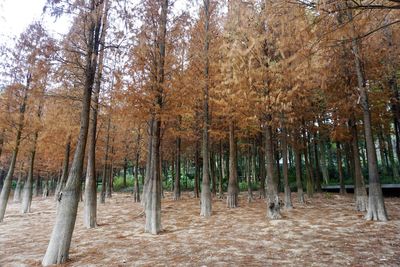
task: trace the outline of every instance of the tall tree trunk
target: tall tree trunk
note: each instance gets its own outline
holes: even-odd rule
[[[307,175],[306,184],[306,188],[308,197],[313,197],[314,189],[314,176],[311,163],[310,162],[309,156],[310,146],[308,141],[309,137],[310,136],[306,133],[305,129],[303,129],[304,155],[305,166]]]
[[[215,159],[215,155],[213,151],[211,149],[210,154],[210,158],[209,156],[210,164],[209,162],[210,169],[210,173],[212,184],[212,196],[215,197],[216,197],[217,189],[217,184],[216,180],[217,180],[216,172]]]
[[[201,193],[201,210],[200,215],[206,217],[211,216],[212,209],[211,198],[210,183],[208,158],[209,156],[209,102],[209,56],[210,34],[209,30],[210,14],[210,0],[204,0],[205,24],[204,58],[205,62],[204,71],[204,80],[205,84],[203,90],[203,142],[202,146],[203,168],[203,175]]]
[[[107,131],[105,149],[104,162],[102,178],[102,185],[100,197],[100,203],[105,203],[106,191],[108,179],[108,174],[109,162],[108,164],[109,158],[109,152],[110,134],[111,118],[109,115],[107,126]]]
[[[320,164],[322,173],[322,177],[325,184],[328,184],[329,182],[329,176],[327,162],[327,158],[326,153],[327,155],[326,148],[326,140],[320,136],[319,143],[320,152],[319,156],[320,160]]]
[[[162,188],[161,177],[161,157],[160,153],[161,141],[161,119],[156,115],[153,119],[152,142],[150,166],[147,193],[144,197],[146,198],[145,203],[145,212],[146,216],[145,223],[145,232],[153,234],[158,234],[161,230],[161,192]],[[157,109],[162,109],[163,101],[164,68],[165,60],[166,38],[167,20],[169,1],[167,0],[160,1],[161,12],[157,42],[159,51],[157,65],[157,89],[155,103]]]
[[[339,180],[340,188],[340,194],[342,194],[346,193],[346,192],[343,175],[342,158],[341,150],[341,146],[340,142],[336,142],[337,163],[338,167]]]
[[[288,169],[288,152],[287,135],[287,131],[285,127],[282,127],[282,140],[281,138],[282,146],[282,151],[283,169],[284,187],[284,191],[285,199],[284,197],[285,204],[285,208],[288,209],[292,209],[293,207],[291,199],[291,191],[289,186]]]
[[[136,202],[140,202],[140,197],[139,178],[139,167],[140,151],[141,135],[140,131],[141,131],[140,127],[138,127],[138,132],[136,142],[135,164],[135,174],[134,193],[134,201]]]
[[[175,200],[179,200],[181,195],[180,179],[181,177],[181,138],[179,137],[177,138],[176,139],[176,160],[175,162],[176,166],[176,170],[174,180],[174,194],[173,199]]]
[[[97,188],[96,165],[96,144],[97,124],[97,120],[99,105],[99,96],[101,88],[101,82],[103,70],[103,64],[105,51],[104,47],[105,43],[107,27],[107,21],[109,5],[109,1],[105,0],[104,12],[101,29],[100,42],[100,49],[99,53],[97,73],[96,73],[94,90],[92,102],[92,110],[89,131],[88,157],[85,183],[84,200],[83,223],[86,228],[95,228],[97,223]]]
[[[223,197],[223,186],[224,172],[223,168],[224,168],[223,158],[224,156],[224,152],[222,140],[220,140],[219,149],[220,151],[218,160],[219,170],[219,174],[218,191],[218,198],[222,199]]]
[[[199,151],[199,143],[200,142],[196,141],[195,154],[195,169],[194,186],[194,196],[195,198],[199,198],[199,183],[200,173],[199,156],[200,152]]]
[[[14,172],[18,153],[21,140],[22,131],[24,126],[24,120],[25,114],[28,95],[28,90],[30,86],[31,78],[31,74],[28,74],[26,83],[23,94],[23,99],[19,109],[19,116],[18,120],[17,127],[16,137],[8,172],[6,177],[5,177],[3,186],[0,195],[0,223],[3,221],[11,189],[12,184],[12,180]]]
[[[248,191],[248,200],[249,204],[253,199],[252,184],[252,175],[253,173],[251,169],[252,169],[252,148],[251,143],[249,138],[248,151],[247,150],[246,168],[246,179]]]
[[[259,150],[258,148],[259,156],[259,164],[260,168],[259,175],[260,185],[259,194],[259,198],[265,199],[266,198],[265,185],[266,176],[265,163],[265,155],[263,147],[263,136],[262,132],[260,132],[259,137]]]
[[[313,145],[314,149],[315,168],[315,187],[317,192],[322,192],[321,185],[321,176],[319,158],[318,147],[318,143],[317,139],[319,139],[319,137],[317,133],[316,134],[315,132]]]
[[[357,74],[358,87],[360,95],[360,103],[362,108],[363,114],[364,130],[367,147],[368,168],[369,176],[369,192],[368,209],[366,217],[367,220],[377,220],[386,221],[388,219],[383,197],[377,165],[377,159],[372,130],[371,116],[365,77],[363,69],[363,64],[361,59],[360,46],[359,41],[356,37],[355,25],[351,24],[353,37],[352,42],[352,49],[354,56],[355,63],[354,67]],[[347,9],[349,21],[352,21],[353,18],[351,9]]]
[[[276,182],[274,171],[274,159],[273,146],[272,133],[272,129],[270,125],[265,125],[265,149],[266,153],[267,179],[267,217],[270,219],[277,219],[281,218],[280,210],[280,206],[278,192],[278,186]]]
[[[294,149],[295,163],[296,181],[297,193],[298,201],[303,204],[304,202],[305,204],[304,197],[302,180],[302,175],[301,164],[302,166],[301,157],[301,153],[299,148],[298,147],[299,143],[298,145],[297,140]]]
[[[237,162],[236,141],[234,133],[234,123],[232,120],[229,125],[229,177],[227,197],[227,204],[228,208],[236,208],[238,205],[238,194],[239,192],[237,176]]]
[[[47,250],[42,262],[43,266],[63,263],[68,259],[71,240],[75,224],[79,200],[81,185],[81,179],[83,171],[83,166],[89,126],[91,97],[97,65],[97,58],[99,46],[99,36],[102,16],[104,5],[96,5],[96,1],[92,0],[90,3],[90,15],[86,17],[89,19],[86,33],[87,45],[85,68],[85,85],[83,91],[82,107],[80,119],[80,130],[76,148],[71,168],[66,185],[60,194],[59,201],[57,208],[56,219]]]

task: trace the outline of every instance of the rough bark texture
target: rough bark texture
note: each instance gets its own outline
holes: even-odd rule
[[[399,180],[400,177],[398,167],[396,162],[394,158],[393,148],[391,135],[389,133],[386,138],[387,138],[388,148],[388,153],[391,167],[392,171],[392,181],[394,182],[398,180]]]
[[[237,164],[236,141],[234,131],[234,123],[231,121],[229,125],[229,177],[227,197],[227,207],[230,208],[236,208],[238,205],[238,196],[239,190],[237,176]]]
[[[265,149],[266,153],[267,179],[267,217],[270,219],[277,219],[281,218],[280,210],[280,206],[278,194],[278,190],[275,177],[273,164],[274,164],[273,142],[272,141],[272,130],[271,126],[267,125],[265,127]]]
[[[300,203],[305,203],[304,198],[303,186],[302,182],[301,159],[301,155],[300,148],[299,150],[296,146],[294,155],[295,157],[295,165],[296,179],[297,193],[298,199]]]
[[[205,85],[203,91],[203,139],[202,146],[203,168],[203,175],[201,193],[201,208],[200,215],[206,217],[211,216],[212,209],[211,198],[210,184],[209,169],[209,163],[208,159],[209,155],[209,139],[208,135],[209,125],[209,84],[209,46],[210,42],[209,37],[210,6],[210,0],[204,0],[205,24],[204,56],[205,62],[204,71],[203,76],[204,74]]]
[[[83,89],[82,107],[80,119],[80,129],[76,148],[71,168],[65,188],[61,192],[59,197],[55,222],[54,226],[46,253],[42,261],[42,265],[46,266],[54,264],[64,263],[68,258],[71,241],[76,219],[81,187],[81,179],[83,170],[83,166],[89,126],[91,97],[97,65],[97,59],[99,44],[99,36],[101,21],[101,15],[103,11],[103,5],[96,5],[96,1],[92,0],[90,3],[90,14],[88,17],[86,34],[87,42],[85,64],[85,85]]]

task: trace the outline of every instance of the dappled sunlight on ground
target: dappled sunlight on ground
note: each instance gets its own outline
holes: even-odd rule
[[[167,193],[162,205],[162,223],[164,231],[158,237],[144,233],[144,218],[141,205],[133,202],[133,197],[126,193],[114,193],[112,199],[106,199],[106,204],[99,204],[98,215],[98,227],[94,229],[84,229],[82,222],[83,206],[81,202],[70,252],[70,261],[63,266],[243,266],[272,266],[281,265],[304,266],[400,266],[400,198],[385,199],[390,221],[386,222],[368,222],[363,219],[363,214],[355,211],[351,195],[345,196],[324,193],[307,200],[307,205],[299,205],[293,193],[294,209],[282,212],[284,218],[274,221],[267,220],[265,202],[259,199],[247,204],[247,194],[241,194],[238,209],[227,209],[225,201],[213,199],[213,216],[206,219],[199,216],[199,200],[192,198],[190,193],[184,193],[181,201],[173,201],[171,195]],[[0,266],[39,266],[46,249],[54,221],[56,203],[51,196],[47,199],[35,198],[32,204],[32,214],[20,215],[20,204],[10,202],[4,221],[0,226]]]

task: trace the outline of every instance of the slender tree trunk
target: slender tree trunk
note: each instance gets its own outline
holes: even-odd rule
[[[205,24],[204,58],[205,60],[204,73],[204,77],[205,83],[203,91],[203,142],[202,146],[203,168],[203,175],[201,193],[201,208],[200,215],[206,217],[211,216],[212,209],[211,198],[210,183],[208,158],[209,156],[209,102],[209,55],[210,35],[209,31],[210,11],[210,0],[204,0]]]
[[[287,132],[285,127],[282,127],[282,140],[281,138],[282,144],[282,149],[283,169],[284,187],[284,191],[285,199],[284,197],[285,204],[285,208],[288,209],[292,209],[293,207],[291,199],[291,191],[289,186],[288,169],[288,151],[287,136]]]
[[[274,156],[273,149],[272,134],[272,130],[271,126],[267,125],[265,127],[265,147],[266,155],[267,163],[266,161],[267,171],[267,217],[270,219],[277,219],[281,218],[280,210],[280,206],[278,192],[278,186],[276,182],[274,171]]]
[[[229,125],[229,177],[227,197],[227,204],[228,208],[236,208],[238,205],[238,193],[239,193],[237,173],[237,162],[236,141],[234,133],[234,123],[232,120]]]
[[[136,143],[136,147],[135,164],[135,174],[134,193],[134,201],[136,202],[140,202],[140,197],[139,178],[139,167],[140,151],[140,147],[141,135],[140,131],[141,131],[140,127],[138,127],[138,131]]]
[[[217,184],[216,180],[217,180],[216,172],[215,159],[215,155],[213,151],[210,151],[210,158],[209,156],[210,164],[209,162],[210,169],[210,173],[212,184],[212,196],[215,197],[216,197],[217,191]]]
[[[388,153],[391,167],[392,171],[392,181],[393,183],[399,179],[400,177],[398,167],[394,158],[393,148],[391,135],[389,133],[386,137],[388,145]]]
[[[20,166],[18,178],[16,185],[16,187],[14,191],[13,201],[16,202],[21,202],[21,194],[23,186],[23,172],[24,162],[23,160],[20,164]]]
[[[224,169],[223,158],[224,153],[223,149],[223,145],[222,140],[220,140],[219,149],[220,151],[218,160],[219,168],[219,175],[218,192],[218,198],[222,199],[223,197],[223,186],[224,172],[223,167]]]
[[[308,141],[309,137],[306,133],[306,132],[303,128],[304,151],[304,156],[306,171],[307,174],[306,187],[308,197],[313,197],[314,189],[314,177],[312,167],[309,158],[309,154],[310,146]]]
[[[318,147],[318,143],[317,139],[319,138],[317,133],[315,133],[314,138],[314,143],[313,141],[314,149],[315,168],[315,183],[316,191],[320,193],[321,191],[322,193],[321,184],[321,176],[319,158]]]
[[[176,169],[174,183],[174,194],[173,199],[175,200],[179,200],[181,195],[180,179],[181,177],[181,139],[179,136],[176,140],[176,162],[175,160],[176,165]]]
[[[266,174],[265,165],[265,155],[263,147],[263,135],[264,134],[260,133],[259,138],[259,142],[260,142],[258,151],[259,153],[259,164],[260,168],[259,175],[260,185],[259,194],[259,198],[265,199],[266,198],[265,185]]]
[[[199,198],[199,182],[200,174],[199,157],[199,153],[200,155],[199,148],[199,142],[196,142],[195,155],[195,166],[194,189],[194,196],[195,198]]]
[[[294,150],[295,162],[296,182],[297,189],[297,193],[298,201],[303,204],[304,202],[305,204],[304,197],[302,180],[302,175],[301,164],[302,166],[301,159],[301,153],[299,148],[296,146],[300,145],[297,143]]]
[[[341,150],[341,146],[340,142],[336,142],[337,163],[338,167],[339,180],[340,188],[340,194],[345,194],[346,192],[343,175],[342,158]]]
[[[246,177],[248,192],[248,201],[249,203],[253,201],[252,182],[252,176],[253,172],[251,171],[252,167],[252,151],[250,143],[250,139],[247,153],[246,168]]]
[[[15,143],[13,149],[10,165],[7,175],[4,180],[4,183],[0,195],[0,223],[3,221],[11,189],[12,184],[12,180],[14,172],[18,153],[21,140],[22,131],[24,126],[24,120],[28,95],[28,90],[30,86],[31,74],[28,74],[27,77],[26,85],[24,88],[24,94],[22,102],[20,106],[19,113]]]

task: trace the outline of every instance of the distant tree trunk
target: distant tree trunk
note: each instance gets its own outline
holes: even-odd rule
[[[306,132],[304,128],[303,130],[304,150],[304,157],[306,172],[307,173],[306,188],[308,197],[313,197],[314,189],[314,185],[313,180],[314,182],[314,177],[312,167],[309,158],[309,154],[310,146],[308,141],[309,137]]]
[[[21,161],[19,171],[18,179],[16,185],[16,187],[14,191],[13,201],[16,202],[20,202],[21,200],[21,194],[23,186],[23,173],[24,161]]]
[[[199,153],[200,155],[199,148],[199,142],[196,142],[195,153],[195,169],[194,186],[194,196],[195,198],[199,198],[199,182],[200,174],[199,157]]]
[[[314,143],[313,141],[314,149],[315,168],[315,183],[316,191],[320,193],[321,191],[322,193],[321,184],[321,176],[319,158],[318,147],[318,143],[317,139],[319,138],[317,133],[315,133],[314,138]]]
[[[270,125],[265,125],[265,147],[266,155],[267,163],[266,161],[267,169],[267,217],[270,219],[277,219],[281,218],[280,210],[280,206],[278,192],[278,185],[277,185],[274,173],[274,155],[273,150],[272,133],[272,129]]]
[[[388,153],[391,167],[392,171],[392,181],[393,183],[399,179],[400,177],[398,167],[395,161],[393,151],[392,139],[390,134],[389,133],[386,137],[388,145]]]
[[[288,209],[292,209],[293,207],[291,199],[291,191],[289,186],[288,171],[288,151],[287,136],[287,132],[285,127],[282,127],[282,140],[281,138],[282,150],[283,169],[284,187],[284,191],[285,199],[284,197],[285,204],[285,208]]]
[[[259,193],[259,198],[265,199],[266,198],[265,185],[266,174],[265,165],[265,155],[263,147],[263,135],[264,134],[260,133],[259,138],[259,142],[260,142],[258,151],[259,153],[259,164],[260,168],[259,173],[260,186]]]
[[[340,194],[342,194],[346,193],[346,192],[343,175],[342,158],[341,150],[341,146],[340,142],[336,142],[336,146],[337,160],[338,169],[339,177],[340,190]]]
[[[204,71],[203,75],[204,75],[205,84],[203,90],[203,142],[202,146],[203,168],[203,175],[201,193],[201,210],[200,215],[206,217],[211,216],[212,209],[211,198],[210,184],[209,169],[209,161],[207,160],[209,156],[209,102],[209,56],[210,34],[209,30],[210,14],[210,0],[204,0],[205,24],[204,56],[205,62]]]
[[[217,191],[217,184],[216,180],[217,180],[216,172],[215,159],[215,155],[213,151],[210,151],[210,158],[209,156],[210,164],[209,162],[210,170],[210,174],[212,182],[212,196],[215,197],[216,197]]]
[[[253,199],[252,184],[252,173],[251,169],[252,165],[252,153],[251,148],[250,141],[249,139],[249,144],[247,153],[246,166],[246,179],[248,191],[248,200],[249,204]]]
[[[176,162],[175,160],[176,166],[176,170],[174,180],[174,194],[173,199],[175,200],[179,200],[181,195],[180,179],[181,177],[181,138],[179,137],[177,138],[176,139]]]
[[[140,151],[140,147],[141,135],[140,131],[141,131],[140,127],[138,127],[138,131],[136,143],[135,168],[135,174],[134,193],[134,201],[136,202],[140,202],[140,197],[139,178],[139,167]]]
[[[218,160],[219,168],[219,173],[218,194],[218,198],[222,199],[223,197],[223,188],[224,170],[223,156],[224,158],[224,152],[222,140],[220,140],[219,149],[220,151]]]
[[[126,188],[127,186],[127,172],[128,164],[126,156],[124,159],[123,172],[123,187]]]
[[[305,204],[304,197],[302,180],[302,176],[301,165],[302,165],[301,160],[301,154],[300,150],[297,146],[300,144],[296,143],[294,150],[295,162],[296,182],[297,189],[297,193],[298,201],[303,204],[304,202]]]
[[[237,162],[236,141],[234,133],[234,123],[232,120],[229,125],[229,177],[227,197],[227,204],[228,208],[236,208],[238,205],[238,193],[239,193],[237,177]]]
[[[19,116],[17,126],[17,130],[16,134],[15,143],[13,147],[12,155],[7,176],[5,177],[3,186],[0,195],[0,223],[3,221],[11,189],[12,184],[12,180],[14,172],[18,153],[21,140],[22,131],[24,126],[24,120],[25,114],[28,95],[28,90],[30,86],[31,78],[31,74],[28,74],[27,77],[26,85],[24,86],[23,99],[19,109]]]

